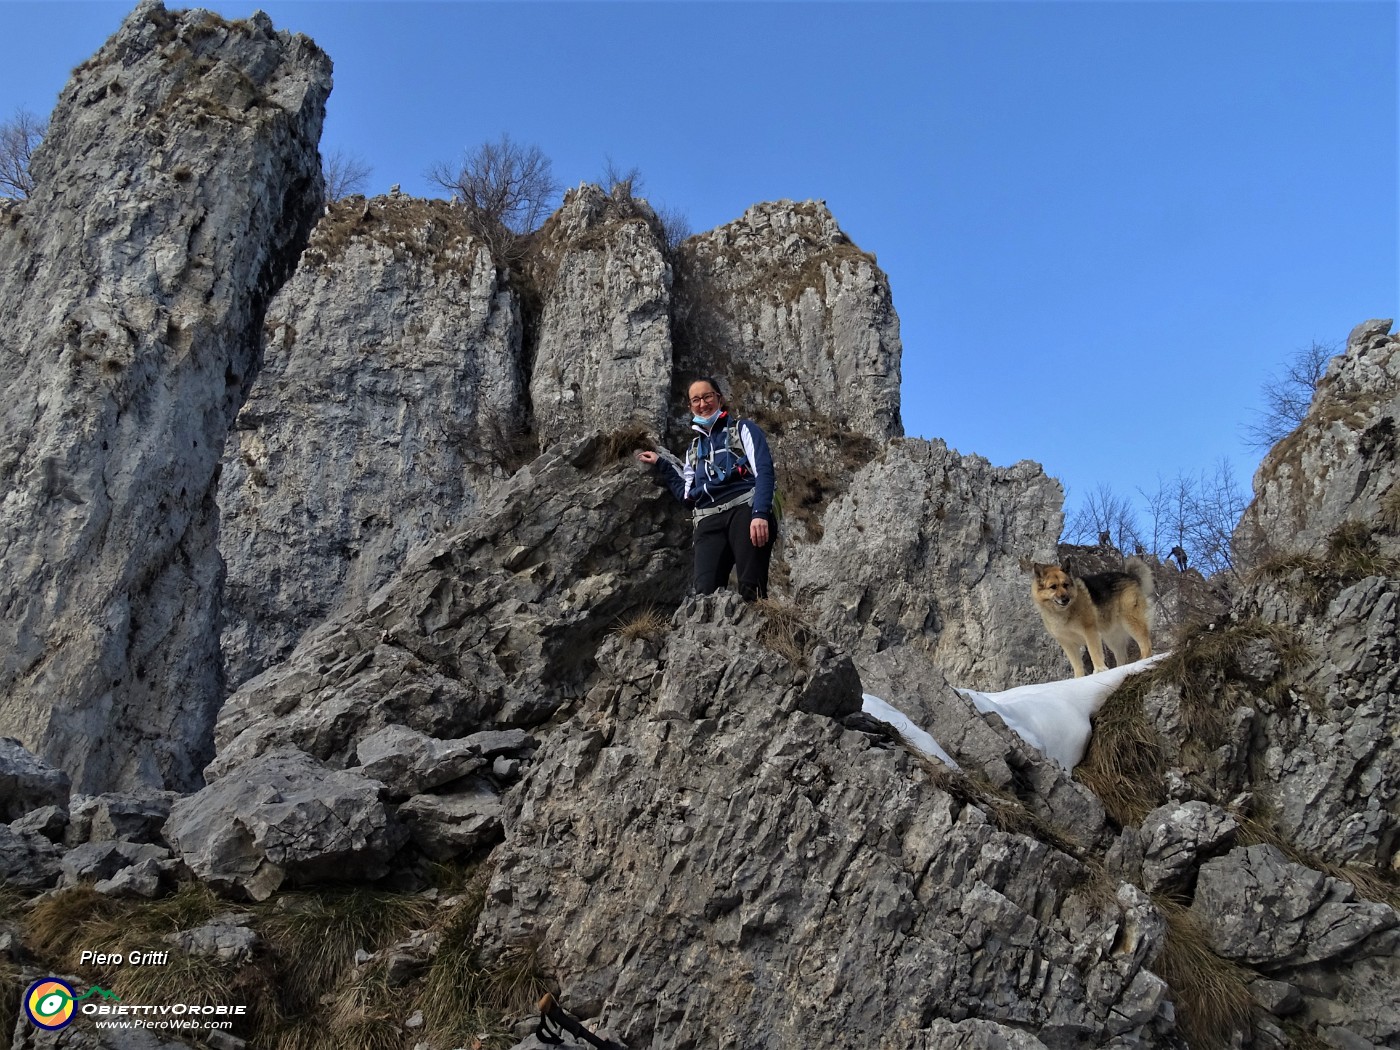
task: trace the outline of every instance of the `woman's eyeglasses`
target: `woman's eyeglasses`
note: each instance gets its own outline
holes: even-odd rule
[[[702,407],[708,404],[716,403],[718,400],[718,394],[713,392],[702,394],[689,399],[690,405],[694,407]]]

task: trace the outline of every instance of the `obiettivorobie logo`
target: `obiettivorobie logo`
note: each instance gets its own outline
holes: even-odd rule
[[[34,1026],[47,1030],[59,1030],[71,1023],[76,1014],[76,1004],[97,995],[107,1000],[120,1002],[120,997],[105,989],[94,985],[79,997],[69,983],[57,978],[47,977],[33,983],[25,993],[23,1005],[28,1018]]]

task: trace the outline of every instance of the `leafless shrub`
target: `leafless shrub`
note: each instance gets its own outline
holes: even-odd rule
[[[464,209],[473,232],[485,240],[498,263],[509,265],[519,261],[523,254],[521,238],[538,227],[560,193],[560,187],[553,177],[551,162],[538,147],[518,144],[505,133],[498,140],[486,142],[467,152],[458,165],[440,161],[429,168],[427,178],[449,192]]]
[[[10,119],[0,123],[0,196],[12,199],[28,199],[35,187],[29,163],[33,153],[47,132],[47,123],[25,109],[18,109]]]
[[[1338,345],[1313,342],[1307,347],[1296,350],[1281,371],[1271,376],[1261,387],[1265,407],[1257,412],[1258,421],[1244,426],[1248,445],[1265,452],[1297,427],[1307,415],[1317,384],[1325,374],[1329,359],[1342,351]]]
[[[668,254],[674,254],[681,244],[692,236],[693,232],[687,215],[679,209],[671,206],[663,206],[655,210],[661,228],[664,247]]]
[[[1100,483],[1067,518],[1064,533],[1065,542],[1087,546],[1097,544],[1112,545],[1123,551],[1131,551],[1141,543],[1141,534],[1135,511],[1130,500],[1116,492],[1107,483]]]
[[[1107,545],[1129,554],[1140,553],[1165,561],[1173,556],[1181,567],[1194,567],[1207,577],[1234,570],[1233,534],[1248,501],[1228,460],[1221,459],[1212,472],[1203,471],[1195,476],[1179,473],[1172,479],[1159,478],[1155,491],[1138,490],[1141,506],[1102,483],[1067,517],[1063,541],[1086,546]]]
[[[615,199],[629,198],[641,192],[643,184],[643,178],[639,168],[635,165],[624,170],[611,156],[607,156],[599,183]]]
[[[341,150],[337,150],[323,158],[323,175],[325,183],[325,196],[328,203],[337,201],[354,194],[363,192],[373,171],[372,167],[359,156],[347,154]]]

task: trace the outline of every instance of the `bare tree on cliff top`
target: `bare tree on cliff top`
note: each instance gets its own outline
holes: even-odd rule
[[[373,170],[371,166],[359,157],[347,154],[343,151],[337,150],[323,159],[323,175],[325,183],[325,197],[328,202],[333,202],[363,191]]]
[[[27,199],[34,189],[34,184],[30,169],[30,158],[47,131],[47,123],[26,110],[18,109],[10,119],[0,123],[0,196],[16,199]]]
[[[486,241],[497,261],[513,261],[517,239],[538,227],[553,207],[561,188],[552,175],[550,161],[537,146],[523,146],[504,133],[498,140],[484,143],[467,152],[458,166],[439,161],[426,172],[429,179],[450,192],[465,209],[471,229]]]
[[[1267,450],[1297,427],[1306,416],[1318,383],[1325,374],[1330,358],[1342,351],[1338,346],[1314,341],[1310,346],[1296,350],[1281,371],[1272,376],[1261,387],[1265,406],[1258,412],[1259,420],[1244,427],[1248,443],[1256,449]]]

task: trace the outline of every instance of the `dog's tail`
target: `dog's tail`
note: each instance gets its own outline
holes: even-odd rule
[[[1136,556],[1127,560],[1125,567],[1125,571],[1136,579],[1144,595],[1150,598],[1154,593],[1154,580],[1150,566],[1144,561]]]

